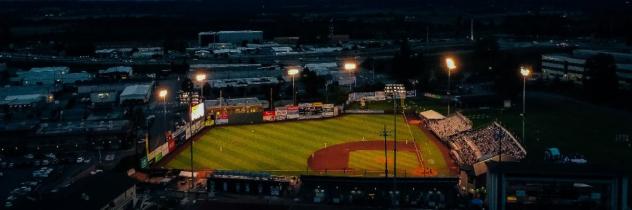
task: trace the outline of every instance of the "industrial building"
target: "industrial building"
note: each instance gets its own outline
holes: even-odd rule
[[[12,83],[16,84],[25,85],[43,85],[66,84],[73,84],[79,81],[84,81],[91,80],[93,76],[86,72],[70,73],[70,69],[67,67],[35,67],[37,68],[32,68],[28,71],[20,71],[16,72],[17,76],[10,79]]]
[[[486,181],[489,209],[493,210],[508,209],[605,209],[620,210],[627,209],[629,186],[629,179],[623,172],[593,165],[529,164],[504,162],[500,165],[496,162],[491,162],[486,165],[486,170],[484,175],[479,176]]]
[[[190,66],[190,72],[195,72],[199,70],[203,70],[207,72],[212,75],[212,79],[227,79],[246,78],[269,77],[279,77],[283,75],[283,72],[276,66],[271,66],[267,67],[260,64],[194,64]]]
[[[243,31],[219,31],[215,32],[211,31],[207,32],[202,32],[198,33],[198,41],[200,46],[207,46],[211,43],[231,43],[235,44],[250,43],[257,43],[263,41],[263,31],[241,30]]]
[[[115,67],[111,67],[104,70],[99,70],[98,75],[100,78],[119,79],[126,79],[130,78],[133,74],[133,70],[132,67],[126,66],[117,66]]]
[[[28,109],[32,108],[37,107],[37,105],[49,100],[47,99],[53,99],[51,95],[60,89],[55,87],[39,86],[12,86],[10,87],[6,87],[0,88],[0,106],[6,106],[11,109]]]
[[[124,89],[120,95],[120,104],[126,104],[124,103],[134,102],[147,103],[151,97],[151,93],[153,89],[153,84],[145,84],[141,85],[132,85],[128,86]]]
[[[266,85],[275,85],[279,83],[278,79],[274,77],[261,77],[259,78],[249,78],[229,79],[209,80],[210,87],[213,88],[239,87],[254,87]]]
[[[589,57],[596,55],[600,53],[612,55],[615,59],[617,70],[617,75],[619,79],[619,87],[623,89],[630,89],[632,86],[632,54],[602,51],[588,50],[575,50],[569,54],[545,54],[541,56],[542,72],[542,78],[546,80],[552,80],[569,81],[579,85],[581,85],[586,61]]]

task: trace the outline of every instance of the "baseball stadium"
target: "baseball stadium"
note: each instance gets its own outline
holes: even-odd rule
[[[206,171],[225,170],[269,173],[275,175],[322,175],[375,177],[384,175],[402,177],[444,177],[456,175],[457,168],[450,158],[448,149],[431,134],[419,126],[418,116],[383,114],[345,114],[333,118],[234,125],[220,125],[205,129],[194,137],[193,149],[190,144],[180,148],[161,161],[159,166],[165,168],[191,170],[191,148],[193,152],[193,166],[196,171]]]

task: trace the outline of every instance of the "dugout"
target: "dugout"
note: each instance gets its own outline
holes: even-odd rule
[[[454,177],[429,177],[413,178],[409,177],[396,179],[379,177],[353,177],[319,176],[304,175],[300,177],[301,185],[299,195],[303,200],[314,203],[339,204],[381,206],[390,206],[397,203],[397,206],[416,208],[431,208],[435,206],[442,208],[452,208],[456,207],[458,190],[458,178]]]
[[[228,193],[248,195],[271,196],[275,196],[282,197],[288,195],[290,188],[290,184],[288,180],[271,178],[271,176],[264,174],[252,174],[223,172],[219,173],[216,172],[207,179],[207,184],[209,192],[220,193]]]

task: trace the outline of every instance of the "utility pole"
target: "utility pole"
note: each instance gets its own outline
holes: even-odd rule
[[[273,89],[274,88],[270,87],[270,108],[272,111],[273,107]]]

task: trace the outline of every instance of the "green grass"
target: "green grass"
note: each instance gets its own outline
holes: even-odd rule
[[[307,169],[307,161],[312,153],[326,146],[355,141],[384,139],[379,134],[385,124],[390,131],[392,129],[393,119],[392,115],[345,115],[340,117],[323,120],[316,120],[268,123],[263,124],[215,127],[200,135],[203,135],[194,143],[194,164],[197,169],[216,169],[254,171],[266,171],[278,174],[305,174]],[[397,131],[400,142],[414,137],[423,155],[430,167],[438,171],[440,175],[449,175],[449,171],[445,160],[440,151],[419,128],[413,127],[408,128],[400,115]],[[186,148],[166,164],[166,168],[186,169],[190,168],[190,148]]]

